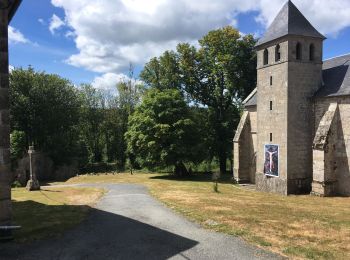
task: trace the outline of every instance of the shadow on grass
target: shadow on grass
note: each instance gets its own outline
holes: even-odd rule
[[[138,221],[116,214],[84,206],[60,205],[47,205],[32,201],[14,202],[15,222],[24,228],[15,234],[16,240],[10,243],[0,244],[0,259],[98,259],[167,259],[195,246],[198,242]],[[29,238],[30,240],[41,239],[23,243],[17,241],[24,241]],[[83,220],[88,211],[88,216]]]
[[[183,177],[179,177],[172,174],[166,174],[158,176],[150,177],[150,179],[168,180],[177,181],[183,181],[202,182],[213,182],[212,175],[211,173],[193,173],[192,175]],[[232,179],[232,175],[228,174],[224,174],[226,175],[221,176],[219,180],[218,179],[218,183],[233,183]]]

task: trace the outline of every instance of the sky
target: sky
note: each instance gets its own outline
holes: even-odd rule
[[[144,65],[150,58],[161,55],[165,50],[174,49],[179,42],[188,42],[196,46],[198,40],[209,31],[218,28],[229,25],[236,27],[242,34],[252,34],[258,37],[262,35],[287,0],[145,0],[23,0],[9,27],[9,44],[10,65],[14,67],[21,67],[26,68],[30,65],[36,70],[60,75],[77,85],[84,83],[91,83],[94,87],[107,90],[113,89],[118,81],[127,78],[130,64],[134,66],[136,76],[141,71]],[[328,38],[324,44],[324,59],[350,53],[350,0],[294,0],[293,2],[316,28]]]

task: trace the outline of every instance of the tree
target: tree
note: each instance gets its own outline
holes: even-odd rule
[[[211,31],[199,41],[200,47],[198,49],[188,44],[179,44],[177,50],[179,55],[178,59],[183,88],[193,101],[208,107],[210,112],[210,119],[215,135],[216,153],[219,159],[220,165],[220,172],[225,174],[226,168],[226,161],[230,153],[232,145],[233,131],[239,120],[240,105],[243,98],[247,96],[256,85],[256,58],[254,49],[255,43],[255,39],[250,35],[242,37],[238,31],[229,26],[224,28]]]
[[[104,121],[104,115],[105,101],[102,92],[98,90],[87,84],[82,84],[80,91],[80,96],[82,103],[81,110],[80,131],[82,138],[87,145],[90,155],[90,162],[101,162],[103,158],[104,139],[102,125]]]
[[[128,124],[129,118],[134,112],[136,107],[140,102],[145,90],[143,83],[142,83],[135,79],[134,74],[134,70],[132,65],[130,65],[129,72],[129,77],[121,81],[117,85],[118,94],[115,102],[118,104],[119,125],[118,130],[118,156],[121,168],[124,168],[126,159],[129,159],[131,170],[134,166],[134,159],[136,155],[131,153],[127,151],[127,142],[125,139],[125,134],[128,129]]]
[[[11,130],[15,138],[17,135],[17,130],[23,132],[24,142],[19,142],[27,146],[22,149],[27,150],[29,145],[34,144],[38,150],[45,152],[54,160],[56,164],[69,163],[76,153],[78,135],[78,131],[77,127],[79,120],[80,103],[77,91],[73,85],[67,80],[63,79],[57,75],[47,74],[43,72],[35,72],[33,68],[29,67],[28,69],[16,69],[11,72],[10,77],[10,95],[11,109],[10,113],[11,121]],[[23,148],[17,147],[17,151]]]
[[[181,89],[181,78],[178,60],[178,54],[173,51],[166,51],[158,58],[154,58],[149,61],[145,66],[143,70],[140,75],[140,77],[146,84],[150,86],[161,90],[166,89]]]
[[[208,134],[207,138],[210,151],[215,151],[215,155],[219,160],[221,173],[226,172],[226,159],[232,157],[232,142],[234,131],[239,121],[242,100],[249,94],[256,85],[256,58],[254,47],[256,42],[253,36],[249,35],[242,37],[238,31],[232,27],[228,26],[221,29],[211,31],[199,41],[199,49],[186,43],[179,44],[177,48],[177,52],[167,51],[158,58],[153,58],[145,66],[140,76],[143,81],[152,88],[162,89],[178,89],[188,98],[188,103],[192,106],[196,104],[207,109],[208,120],[207,129]]]
[[[175,166],[175,173],[181,175],[187,173],[184,163],[192,160],[195,156],[195,151],[197,142],[194,122],[191,120],[188,107],[180,91],[175,89],[166,89],[162,91],[154,88],[146,92],[141,104],[137,107],[135,112],[129,119],[129,127],[126,133],[126,137],[128,144],[128,152],[137,156],[141,166],[152,168],[156,166],[162,167],[171,166]]]

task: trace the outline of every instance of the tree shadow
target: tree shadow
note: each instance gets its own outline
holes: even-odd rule
[[[149,178],[151,179],[164,180],[178,181],[182,181],[201,182],[213,182],[212,173],[194,173],[188,176],[180,177],[170,174],[166,174],[158,176],[153,176]],[[218,181],[218,183],[232,183],[232,175],[228,174],[224,174],[226,175],[222,175]]]
[[[93,208],[89,208],[90,211],[88,217],[80,224],[66,231],[62,235],[24,243],[13,242],[0,244],[0,259],[109,259],[167,259],[193,247],[197,245],[198,242],[138,221],[130,218]],[[51,235],[55,235],[62,226],[58,228],[61,218],[67,217],[69,212],[80,211],[87,206],[57,205],[51,206],[31,201],[15,202],[15,209],[20,210],[35,209],[35,216],[39,224],[38,228],[28,227],[25,218],[18,219],[16,224],[23,225],[23,232],[18,233],[16,237],[25,235],[29,232],[39,232],[43,229],[47,229]],[[46,224],[47,218],[55,218],[57,221],[56,226],[53,220],[50,226]]]

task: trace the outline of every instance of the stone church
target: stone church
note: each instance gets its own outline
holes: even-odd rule
[[[254,183],[258,190],[278,193],[286,195],[311,193],[322,196],[345,195],[350,196],[350,54],[337,57],[323,61],[323,42],[326,38],[314,28],[292,2],[288,0],[264,35],[258,42],[256,46],[257,56],[257,87],[244,101],[245,108],[234,138],[234,173],[236,180],[240,183]]]

